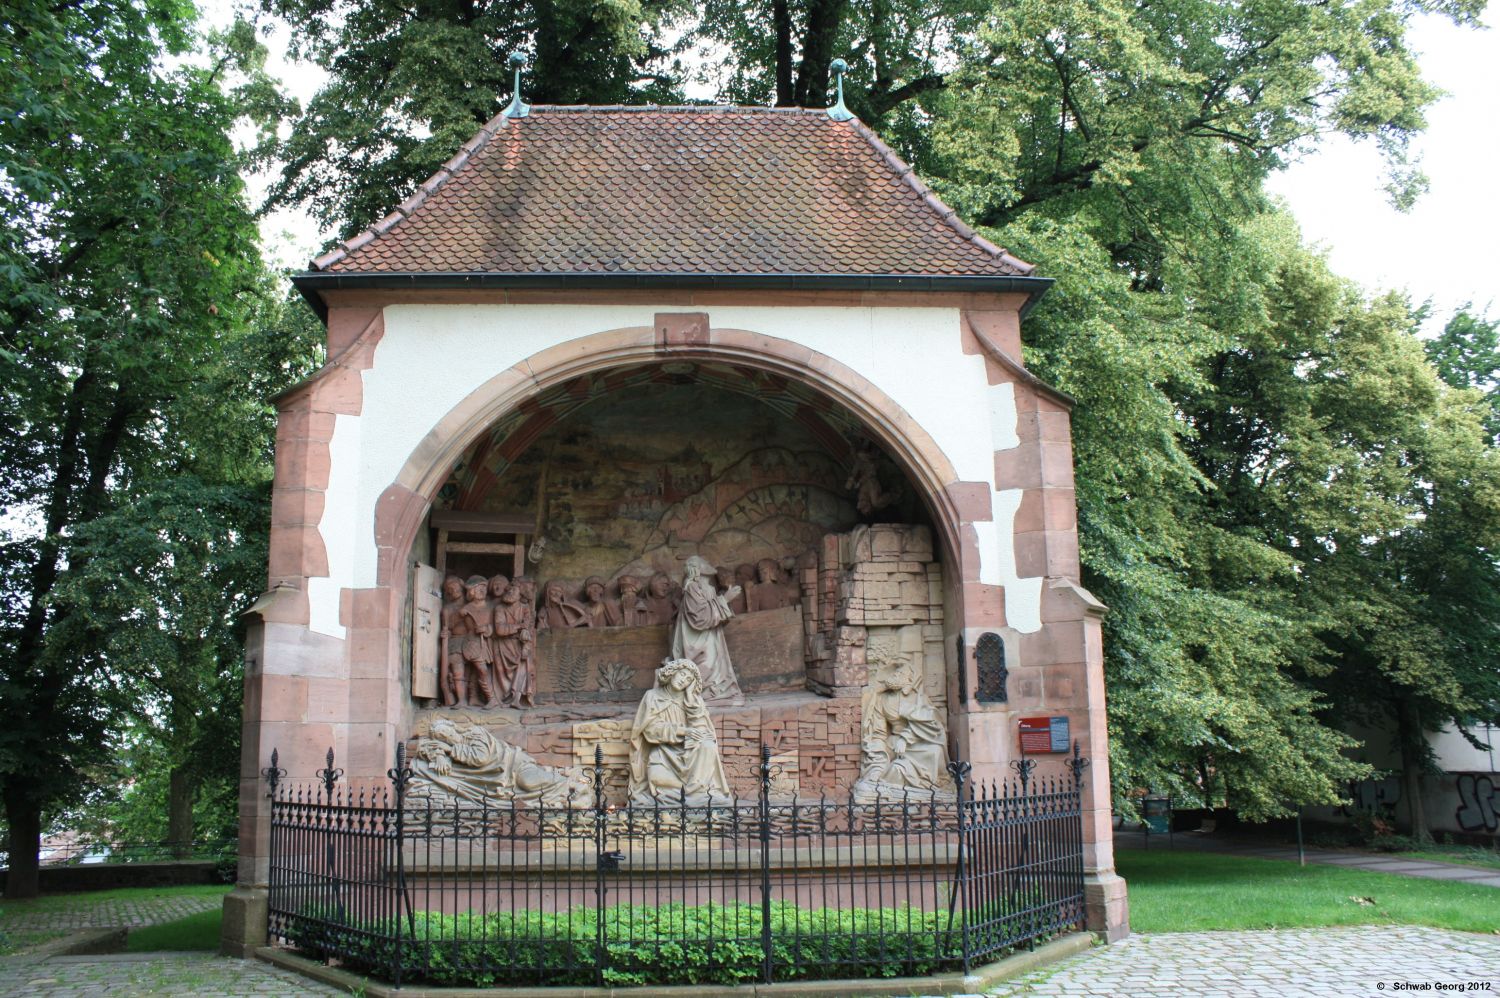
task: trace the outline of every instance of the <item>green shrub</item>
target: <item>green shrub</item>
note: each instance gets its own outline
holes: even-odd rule
[[[615,986],[654,984],[733,984],[761,979],[763,970],[761,907],[746,903],[689,905],[673,903],[659,906],[619,905],[599,910],[577,907],[557,913],[526,911],[489,914],[419,912],[398,922],[391,918],[350,925],[332,925],[312,910],[284,930],[293,946],[321,957],[336,956],[348,968],[390,978],[398,963],[396,935],[401,934],[399,957],[402,982],[453,986],[594,985],[602,917],[606,954],[604,983]],[[947,932],[947,914],[912,908],[805,909],[786,901],[770,905],[772,974],[775,979],[892,977],[928,974],[961,963],[956,933]]]

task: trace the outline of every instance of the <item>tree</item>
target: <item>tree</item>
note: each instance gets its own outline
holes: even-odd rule
[[[1153,785],[1225,800],[1251,818],[1282,814],[1298,803],[1336,801],[1345,782],[1367,773],[1338,724],[1362,706],[1334,675],[1385,677],[1397,691],[1428,683],[1435,696],[1418,711],[1418,728],[1482,701],[1482,654],[1492,646],[1486,607],[1460,647],[1434,630],[1462,604],[1441,563],[1460,558],[1476,572],[1489,549],[1486,499],[1470,509],[1467,488],[1488,474],[1483,451],[1464,429],[1464,396],[1444,390],[1423,361],[1404,302],[1366,299],[1330,275],[1263,193],[1263,180],[1293,153],[1331,130],[1378,143],[1388,158],[1396,199],[1405,204],[1422,184],[1404,153],[1436,92],[1422,80],[1405,39],[1407,19],[1424,10],[1474,24],[1483,2],[1315,4],[1276,0],[1256,4],[913,0],[708,0],[692,13],[675,6],[649,25],[677,27],[697,54],[681,78],[715,82],[722,100],[753,103],[825,105],[833,57],[849,60],[848,105],[886,137],[961,214],[1059,281],[1026,322],[1028,364],[1080,400],[1074,425],[1084,582],[1108,604],[1106,647],[1117,790]],[[364,69],[323,56],[337,86],[372,94],[371,110],[434,142],[421,156],[383,155],[374,171],[323,150],[348,145],[338,122],[305,117],[279,196],[305,200],[312,188],[296,186],[326,162],[344,185],[317,208],[346,226],[371,222],[443,160],[499,100],[440,116],[395,88],[367,87]],[[451,12],[404,8],[374,25],[355,23],[339,36],[337,53],[381,52],[394,36],[453,29]],[[474,98],[464,76],[424,78],[451,102]],[[569,99],[618,100],[617,77],[600,76]],[[545,102],[550,74],[539,68],[528,93]],[[381,132],[381,149],[399,151],[402,142]],[[1419,633],[1438,642],[1401,650]]]
[[[1427,354],[1443,381],[1452,387],[1460,389],[1469,388],[1483,392],[1491,412],[1484,421],[1492,444],[1500,434],[1500,319],[1489,319],[1487,313],[1474,314],[1471,305],[1464,305],[1448,322],[1440,335],[1426,343]]]
[[[0,123],[0,404],[9,433],[0,442],[0,504],[7,512],[0,561],[0,708],[15,722],[0,732],[0,786],[9,834],[8,897],[35,894],[37,846],[46,816],[86,791],[88,773],[105,760],[117,718],[131,707],[130,680],[114,667],[108,642],[89,640],[82,608],[115,604],[108,584],[86,589],[73,582],[100,575],[90,564],[109,560],[119,525],[166,465],[191,466],[190,447],[202,458],[212,427],[186,440],[177,431],[196,418],[189,399],[223,372],[260,285],[255,223],[247,207],[228,131],[243,112],[276,107],[258,68],[252,33],[242,27],[217,41],[213,64],[164,68],[165,58],[186,56],[191,43],[191,6],[182,3],[88,0],[76,4],[14,6],[0,25],[0,88],[12,109]],[[161,606],[148,602],[133,612],[149,615]]]
[[[331,78],[296,121],[280,153],[285,166],[267,204],[309,204],[323,225],[351,233],[384,216],[503,107],[514,85],[507,59],[512,51],[527,50],[533,58],[524,82],[527,101],[558,104],[643,102],[681,99],[662,32],[671,16],[686,6],[679,0],[539,0],[515,3],[498,0],[447,0],[410,4],[386,0],[262,0],[263,8],[299,26],[298,51],[328,71]]]

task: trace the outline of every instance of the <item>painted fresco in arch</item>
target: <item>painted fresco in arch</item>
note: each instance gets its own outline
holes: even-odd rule
[[[695,554],[727,568],[769,557],[779,559],[810,551],[825,533],[847,530],[861,520],[848,484],[852,448],[860,433],[853,419],[797,384],[773,376],[705,364],[665,365],[661,368],[635,369],[580,379],[510,414],[469,450],[439,499],[456,509],[536,514],[546,545],[541,563],[532,567],[540,580],[561,579],[576,586],[589,576],[649,575],[664,570],[677,579],[684,559]],[[896,468],[884,459],[881,474],[892,490],[906,493]]]

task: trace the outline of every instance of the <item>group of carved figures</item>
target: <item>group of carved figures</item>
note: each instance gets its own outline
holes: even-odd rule
[[[705,693],[711,686],[703,665],[676,655],[657,668],[654,686],[642,696],[630,733],[628,798],[634,805],[669,804],[696,807],[733,801]],[[851,792],[857,800],[947,797],[952,795],[944,718],[921,689],[910,662],[893,653],[884,654],[862,701],[860,777]],[[413,762],[412,794],[440,802],[558,804],[587,790],[589,782],[579,769],[558,770],[543,766],[519,747],[500,741],[478,724],[461,726],[441,717],[432,723],[428,737],[418,740]],[[692,578],[684,586],[685,594],[691,591]]]
[[[640,577],[626,573],[613,582],[617,592],[611,596],[609,584],[600,575],[587,578],[578,592],[572,594],[560,580],[547,583],[538,617],[538,629],[585,627],[631,627],[675,623],[683,598],[684,588],[663,572],[657,572],[643,583]],[[767,557],[754,564],[744,563],[733,569],[722,566],[710,569],[711,581],[717,595],[723,595],[734,615],[782,608],[800,602],[800,587],[796,581],[797,558],[791,556],[778,560]]]
[[[727,619],[742,613],[781,608],[796,602],[796,587],[782,582],[781,567],[774,559],[763,559],[756,565],[743,564],[733,573],[696,556],[689,558],[681,585],[661,571],[652,576],[643,589],[640,578],[626,574],[617,579],[618,598],[612,598],[602,577],[589,577],[575,599],[560,580],[549,581],[537,606],[534,582],[527,577],[473,576],[466,581],[451,575],[444,580],[439,653],[439,689],[444,706],[533,707],[536,682],[535,634],[540,630],[585,627],[623,627],[672,624],[672,656],[690,659],[703,669],[710,703],[743,703],[721,630]]]
[[[465,581],[451,575],[444,580],[439,641],[439,688],[444,705],[454,707],[469,704],[491,707],[507,704],[523,707],[532,706],[535,690],[535,643],[534,584],[524,576],[511,580],[499,574],[489,580],[477,575]]]

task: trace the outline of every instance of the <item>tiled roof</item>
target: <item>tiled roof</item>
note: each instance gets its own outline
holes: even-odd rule
[[[537,107],[525,118],[493,118],[459,153],[390,216],[311,263],[312,270],[335,274],[566,274],[1026,276],[1034,269],[976,234],[918,180],[912,170],[859,121],[834,121],[822,110],[719,107]]]

